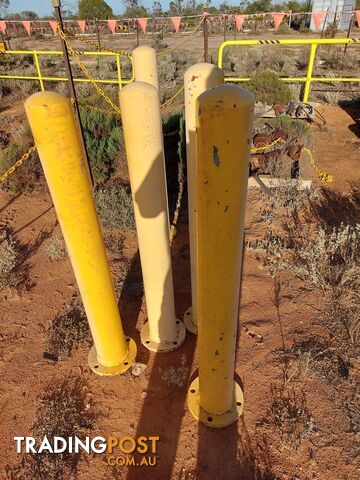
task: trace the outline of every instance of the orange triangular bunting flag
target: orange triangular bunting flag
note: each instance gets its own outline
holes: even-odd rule
[[[54,34],[56,34],[57,28],[57,21],[49,21],[50,26]]]
[[[6,27],[7,29],[6,22],[4,21],[0,21],[0,30],[4,35],[6,32]]]
[[[277,31],[279,26],[281,23],[285,15],[284,13],[272,13],[273,21],[274,21],[275,31]]]
[[[31,22],[29,21],[22,21],[22,24],[24,27],[29,36],[31,35]]]
[[[145,18],[138,18],[137,20],[144,34],[146,32],[147,24],[147,20],[149,19]]]
[[[114,34],[116,27],[116,22],[118,21],[114,20],[108,20],[107,23],[108,23],[108,27],[112,34],[113,32]]]
[[[235,20],[237,31],[240,31],[242,27],[245,17],[245,15],[235,15]]]
[[[181,21],[181,17],[171,17],[171,20],[176,33],[180,32],[179,31]]]
[[[356,10],[355,13],[355,15],[357,23],[358,28],[360,28],[360,10]]]
[[[326,12],[312,12],[312,15],[316,31],[318,31],[322,22],[324,19],[326,15]]]
[[[86,32],[85,31],[86,25],[86,21],[84,20],[78,20],[77,23],[82,33]]]

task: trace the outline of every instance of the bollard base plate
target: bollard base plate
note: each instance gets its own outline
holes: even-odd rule
[[[93,372],[100,376],[112,376],[121,374],[126,372],[133,364],[135,360],[137,352],[137,347],[135,342],[131,338],[127,337],[126,338],[129,348],[127,357],[118,365],[110,367],[102,365],[98,360],[96,350],[94,344],[89,352],[88,358],[88,362],[89,366]]]
[[[240,386],[234,381],[234,402],[231,409],[219,415],[210,413],[206,411],[200,406],[199,385],[199,379],[197,376],[191,384],[188,393],[188,408],[193,416],[202,423],[212,428],[221,428],[232,424],[240,417],[243,412],[244,399],[243,392]]]
[[[142,344],[149,350],[155,352],[167,352],[172,351],[176,349],[181,346],[185,339],[186,331],[184,324],[180,320],[176,320],[176,334],[175,338],[171,341],[160,342],[160,343],[151,340],[150,335],[149,326],[149,322],[144,323],[141,329],[140,335]]]
[[[185,312],[183,317],[183,321],[187,330],[191,333],[195,335],[199,334],[198,333],[198,330],[197,325],[193,322],[192,307],[190,306]]]

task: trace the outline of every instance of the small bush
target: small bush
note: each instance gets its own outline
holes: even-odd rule
[[[311,286],[323,291],[330,290],[340,284],[347,287],[360,273],[360,225],[352,227],[341,224],[339,228],[334,228],[329,232],[320,226],[315,233],[287,225],[284,237],[269,232],[263,241],[257,244],[257,248],[264,249],[266,253],[265,257],[260,257],[265,267],[273,277],[277,272],[286,271],[291,272]]]
[[[67,256],[67,252],[66,248],[64,244],[64,241],[57,236],[55,234],[46,247],[46,251],[48,256],[52,261],[65,259]]]
[[[17,284],[16,266],[17,268],[19,254],[17,246],[11,235],[4,231],[0,233],[0,291],[7,287],[13,287]]]
[[[160,31],[159,33],[155,34],[152,38],[151,46],[158,52],[159,51],[167,48],[169,46],[164,42],[163,35]]]
[[[98,188],[95,194],[96,205],[102,226],[106,229],[113,229],[120,228],[135,231],[135,220],[130,187],[126,184],[118,183],[111,185],[104,185]]]
[[[265,422],[269,424],[273,424],[279,433],[282,442],[290,442],[295,449],[299,448],[303,437],[310,434],[314,429],[314,421],[307,408],[305,393],[301,390],[298,391],[293,388],[287,388],[282,385],[277,385],[273,384],[271,387],[270,397],[271,403],[268,410]]]
[[[28,159],[9,176],[1,185],[2,189],[16,194],[17,193],[29,192],[39,187],[44,185],[44,178],[40,161],[37,152],[33,152]],[[16,163],[22,156],[33,144],[33,138],[28,124],[26,121],[20,128],[12,133],[10,145],[6,148],[0,160],[0,172],[3,173]]]
[[[337,91],[327,91],[322,93],[323,99],[326,103],[333,104],[337,105],[339,102],[341,98],[341,93]]]
[[[344,55],[341,49],[332,49],[329,53],[321,55],[321,66],[327,70],[331,69],[336,70],[344,70],[348,71],[355,70],[359,69],[360,65],[360,59],[356,56],[351,54],[351,52],[348,52]]]
[[[282,35],[289,34],[292,32],[290,28],[289,27],[288,23],[285,21],[279,25],[277,32],[273,32],[277,35]]]
[[[46,346],[44,354],[44,358],[50,359],[54,361],[57,361],[70,356],[74,349],[82,342],[86,341],[91,342],[91,336],[88,322],[80,298],[79,299],[75,299],[69,307],[69,309],[64,315],[58,316],[52,322],[49,333],[49,339]]]
[[[9,142],[9,140],[10,134],[2,130],[0,130],[0,149],[3,149],[8,146]]]
[[[176,61],[171,57],[173,56],[164,56],[166,57],[161,57],[161,59],[158,65],[159,75],[159,77],[161,84],[173,83],[176,81],[177,73],[177,65]]]
[[[295,119],[292,118],[288,115],[281,115],[271,119],[267,122],[275,129],[283,130],[287,135],[287,139],[291,144],[302,145],[304,146],[309,145],[311,137],[311,129],[309,124],[305,120]]]
[[[291,100],[292,96],[289,87],[277,77],[275,73],[269,70],[266,70],[256,74],[249,82],[244,83],[244,87],[252,93],[254,94],[256,101],[266,103],[270,105],[278,103],[283,104]]]
[[[231,52],[229,49],[225,49],[223,55],[223,66],[228,68],[232,71],[234,72],[237,61],[236,63],[236,58]]]
[[[94,180],[99,181],[103,181],[110,178],[115,170],[115,160],[124,153],[124,147],[123,132],[119,125],[119,119],[117,115],[110,115],[95,111],[83,109],[81,111],[81,120],[84,132],[87,152],[89,157],[90,165]]]

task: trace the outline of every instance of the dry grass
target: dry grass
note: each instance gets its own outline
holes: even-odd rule
[[[62,260],[66,258],[67,258],[67,251],[63,239],[55,235],[54,235],[48,243],[46,247],[46,252],[51,261],[57,261]]]
[[[91,343],[91,335],[86,315],[81,302],[80,296],[76,294],[68,308],[67,312],[65,314],[58,316],[53,320],[48,333],[49,337],[43,356],[47,359],[55,362],[70,356],[73,351],[83,342]]]
[[[106,229],[123,229],[135,231],[135,221],[130,188],[127,184],[119,183],[104,185],[98,188],[95,194],[96,205],[102,226]]]
[[[27,249],[16,240],[10,228],[3,228],[0,231],[0,291],[7,289],[11,291],[22,292],[32,285],[29,279],[29,265],[26,260]]]
[[[41,396],[36,418],[32,428],[32,435],[40,442],[46,435],[50,440],[56,436],[65,438],[77,436],[81,438],[88,435],[93,428],[97,415],[92,400],[92,396],[85,380],[82,376],[70,375],[61,380],[56,380],[49,384]],[[78,464],[81,459],[81,453],[75,453],[71,454],[66,452],[55,455],[47,452],[40,454],[29,454],[23,457],[21,463],[15,467],[6,466],[5,470],[8,480],[57,480],[75,477]]]
[[[295,449],[299,448],[304,437],[309,435],[316,429],[314,421],[307,407],[306,398],[304,391],[296,388],[283,385],[272,384],[270,391],[269,404],[266,417],[259,422],[259,425],[266,424],[274,426],[279,435],[281,443],[285,443],[291,446]]]

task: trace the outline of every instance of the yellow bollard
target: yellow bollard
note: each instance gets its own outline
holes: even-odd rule
[[[120,103],[129,174],[133,199],[138,240],[148,315],[148,320],[141,329],[141,340],[144,346],[150,350],[159,352],[174,350],[183,343],[185,336],[185,328],[182,322],[176,319],[175,313],[173,283],[169,235],[169,219],[165,172],[163,141],[159,96],[159,92],[154,86],[141,82],[135,82],[124,87],[120,93]]]
[[[196,243],[196,133],[195,128],[196,110],[195,106],[197,97],[210,88],[215,87],[224,83],[224,74],[222,70],[216,66],[209,63],[199,63],[190,67],[184,74],[185,119],[186,133],[187,178],[188,194],[189,230],[191,270],[191,280],[192,306],[187,309],[184,315],[184,323],[188,331],[197,335],[197,324],[198,326],[196,307],[197,264]]]
[[[245,209],[250,151],[253,123],[254,97],[244,89],[233,85],[223,85],[211,89],[199,96],[196,104],[197,154],[196,180],[197,186],[197,249],[198,253],[197,300],[199,326],[199,377],[192,382],[188,394],[188,405],[193,416],[210,427],[224,427],[234,422],[243,411],[243,394],[241,388],[234,380],[234,370],[242,257]]]
[[[159,83],[158,76],[157,63],[156,50],[148,46],[141,46],[134,49],[132,53],[134,65],[134,73],[136,82],[144,82],[154,86],[155,88],[159,89]]]
[[[25,101],[26,112],[65,241],[90,326],[94,342],[88,358],[90,368],[99,375],[113,375],[122,373],[129,369],[136,357],[136,345],[132,339],[125,337],[123,331],[106,254],[92,194],[89,173],[76,127],[70,99],[57,93],[48,91],[34,94]]]

